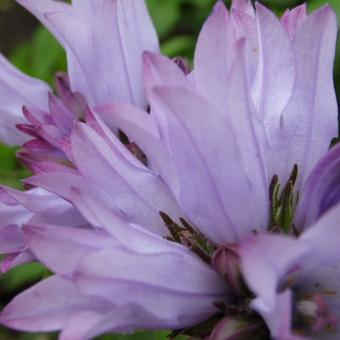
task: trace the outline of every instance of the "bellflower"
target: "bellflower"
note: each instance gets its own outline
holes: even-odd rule
[[[61,331],[61,340],[89,339],[105,332],[132,332],[139,329],[173,329],[173,336],[181,333],[201,339],[219,340],[241,338],[286,340],[306,336],[337,334],[338,315],[336,304],[338,261],[336,222],[339,216],[339,181],[340,147],[329,148],[330,140],[337,134],[337,105],[333,88],[332,69],[337,29],[335,13],[327,6],[307,16],[304,4],[288,12],[279,20],[267,9],[258,3],[255,10],[248,0],[234,0],[230,14],[221,1],[217,3],[199,35],[191,73],[182,63],[159,55],[153,29],[141,1],[74,0],[72,5],[47,0],[19,0],[23,5],[34,13],[56,36],[67,50],[70,75],[58,75],[56,96],[43,89],[46,96],[44,104],[22,101],[27,122],[20,121],[19,129],[34,138],[26,142],[20,156],[35,174],[25,182],[56,196],[77,218],[70,215],[40,217],[33,212],[33,217],[12,223],[32,256],[48,267],[53,275],[17,296],[1,313],[0,322],[11,328],[29,331]],[[10,191],[13,204],[23,205],[17,192]],[[11,88],[11,78],[4,78],[3,85]],[[331,243],[328,249],[322,249],[322,241]]]

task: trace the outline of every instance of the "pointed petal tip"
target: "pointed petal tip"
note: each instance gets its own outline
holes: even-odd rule
[[[216,2],[213,8],[213,11],[227,11],[227,9],[225,5],[223,0],[220,0],[216,1]]]
[[[165,57],[157,53],[146,51],[144,51],[143,54],[143,66],[146,68],[150,68],[160,63]]]
[[[268,12],[272,13],[272,11],[263,4],[261,2],[257,1],[256,0],[254,4],[255,8],[257,14],[258,10],[260,13],[263,12]]]

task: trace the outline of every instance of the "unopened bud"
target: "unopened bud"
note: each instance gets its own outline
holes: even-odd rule
[[[240,259],[237,250],[237,245],[232,244],[219,247],[215,252],[212,259],[212,265],[215,271],[223,278],[227,280],[236,295],[243,295],[244,291],[244,285],[240,269]]]
[[[247,340],[249,339],[258,340],[266,338],[267,331],[262,324],[257,322],[253,322],[239,318],[233,318],[225,317],[215,326],[208,340]]]
[[[182,72],[186,75],[190,73],[190,68],[188,64],[187,60],[181,57],[175,57],[173,60],[178,67],[182,70]]]
[[[56,91],[58,96],[69,111],[70,110],[73,114],[75,114],[78,119],[84,120],[85,113],[85,109],[87,105],[86,101],[83,96],[79,93],[71,90],[70,82],[67,74],[60,72],[55,77]]]

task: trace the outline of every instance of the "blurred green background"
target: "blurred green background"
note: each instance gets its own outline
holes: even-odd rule
[[[12,0],[0,0],[0,51],[8,57],[17,66],[26,73],[52,83],[53,76],[57,71],[66,70],[65,54],[62,49],[49,33],[35,19]],[[216,0],[146,0],[159,35],[163,52],[171,57],[180,55],[192,60],[195,43],[198,33],[203,22]],[[0,302],[1,306],[5,305],[15,294],[39,280],[44,276],[44,269],[35,263],[16,268],[0,277]],[[15,160],[15,149],[0,145],[0,183],[19,188],[21,187],[20,179],[24,178],[30,173]],[[166,339],[168,332],[142,332],[132,336],[110,335],[99,338],[103,340],[157,340]],[[0,339],[42,340],[55,339],[56,334],[27,334],[15,332],[0,328]],[[280,16],[287,7],[291,8],[302,3],[302,1],[286,0],[265,0],[259,1],[271,8]],[[331,4],[337,14],[340,22],[340,0],[311,0],[307,2],[309,10],[313,10],[327,3]],[[338,43],[334,74],[336,86],[338,102],[340,97],[340,44]]]

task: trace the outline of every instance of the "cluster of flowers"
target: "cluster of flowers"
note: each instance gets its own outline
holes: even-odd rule
[[[140,329],[172,329],[172,338],[180,334],[208,340],[244,339],[337,339],[340,314],[340,204],[340,146],[329,147],[331,139],[337,135],[337,107],[332,76],[337,27],[335,15],[328,5],[307,16],[305,5],[287,11],[280,20],[259,2],[254,9],[250,0],[234,0],[230,12],[221,1],[217,2],[199,34],[192,71],[183,59],[172,60],[160,54],[156,34],[143,0],[73,0],[72,4],[51,0],[16,0],[37,17],[55,36],[67,52],[68,74],[57,74],[55,92],[43,82],[25,76],[0,57],[0,136],[4,143],[23,146],[17,156],[35,174],[24,181],[28,191],[0,188],[0,250],[5,256],[1,263],[2,272],[28,261],[40,261],[54,274],[15,297],[0,313],[0,324],[15,329],[29,331],[61,331],[60,338],[64,340],[90,339],[105,332],[133,332]]]

